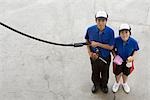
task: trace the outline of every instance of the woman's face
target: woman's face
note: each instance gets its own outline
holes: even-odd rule
[[[130,34],[129,30],[124,30],[120,31],[120,37],[121,37],[123,41],[127,41],[129,39],[130,35]]]

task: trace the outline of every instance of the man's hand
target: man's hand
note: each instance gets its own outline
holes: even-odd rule
[[[99,47],[100,45],[100,43],[99,42],[91,41],[91,46],[95,48],[95,47]]]
[[[127,62],[131,62],[135,59],[134,58],[133,56],[129,56],[127,59]]]
[[[93,60],[95,60],[99,57],[98,56],[96,53],[90,52],[89,55]]]

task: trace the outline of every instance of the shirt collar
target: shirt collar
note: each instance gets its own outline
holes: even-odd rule
[[[129,38],[126,42],[126,44],[129,44],[131,40],[131,39],[130,35]],[[122,41],[123,42],[124,42],[121,38],[120,36],[120,38]]]
[[[131,40],[131,39],[130,35],[128,41],[127,39],[127,44],[129,44]]]
[[[103,29],[102,33],[106,33],[106,27],[108,26],[105,26],[104,31]],[[99,30],[96,24],[96,32],[97,32],[101,31]]]

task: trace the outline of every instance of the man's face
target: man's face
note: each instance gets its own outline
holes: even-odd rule
[[[107,21],[107,19],[105,18],[96,18],[96,22],[99,29],[102,30],[105,28]]]
[[[121,37],[123,41],[127,41],[129,38],[130,34],[129,30],[123,30],[121,31],[120,32],[120,37]]]

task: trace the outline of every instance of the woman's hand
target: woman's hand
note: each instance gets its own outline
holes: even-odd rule
[[[129,56],[127,59],[127,62],[131,62],[135,59],[134,58],[133,56]]]

